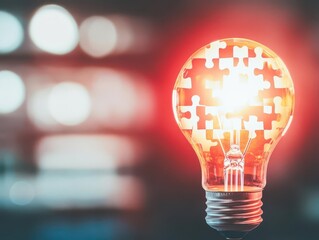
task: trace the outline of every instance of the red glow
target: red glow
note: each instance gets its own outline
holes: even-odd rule
[[[162,108],[166,110],[165,114],[166,118],[163,123],[163,127],[170,136],[168,138],[177,149],[180,149],[176,151],[183,157],[176,157],[176,159],[182,159],[183,163],[187,162],[190,167],[190,172],[194,172],[194,165],[198,165],[195,154],[192,151],[191,147],[183,138],[175,125],[173,115],[171,108],[171,92],[177,75],[179,70],[189,55],[202,46],[214,40],[229,37],[240,37],[253,39],[264,44],[276,52],[283,60],[289,69],[295,85],[296,94],[295,117],[293,122],[283,141],[277,147],[270,161],[270,167],[277,169],[287,168],[283,171],[280,170],[281,176],[286,172],[289,172],[287,161],[296,160],[296,156],[302,151],[299,148],[305,140],[314,125],[314,113],[312,109],[315,98],[314,55],[310,41],[306,29],[302,29],[302,23],[299,18],[287,9],[275,8],[268,4],[258,4],[240,5],[233,4],[231,5],[222,5],[215,9],[203,10],[192,15],[187,22],[184,20],[172,26],[172,33],[166,35],[170,37],[169,42],[173,43],[168,48],[163,58],[163,65],[170,67],[165,72],[164,80],[166,80],[162,95],[164,100]],[[271,164],[273,160],[277,164]]]

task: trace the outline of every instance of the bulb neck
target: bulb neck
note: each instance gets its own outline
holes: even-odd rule
[[[250,192],[220,192],[206,191],[206,202],[207,206],[206,213],[207,211],[206,221],[209,226],[215,229],[221,233],[227,239],[241,239],[250,231],[257,227],[262,221],[261,216],[263,212],[261,209],[262,203],[261,199],[262,197],[262,190],[258,191]]]

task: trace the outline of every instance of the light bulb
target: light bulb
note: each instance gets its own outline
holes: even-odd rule
[[[217,230],[228,239],[241,239],[245,234],[258,226],[261,222],[262,191],[265,186],[268,161],[271,154],[279,140],[285,133],[291,123],[294,104],[294,89],[292,80],[287,68],[282,60],[273,51],[261,44],[251,40],[238,38],[229,38],[212,42],[196,51],[186,62],[179,73],[174,87],[172,99],[174,115],[180,129],[195,151],[199,159],[202,173],[202,185],[206,192],[207,206],[207,211],[206,221],[208,225]]]

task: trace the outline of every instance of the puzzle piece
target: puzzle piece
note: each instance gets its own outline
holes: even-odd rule
[[[196,114],[196,107],[199,106],[200,97],[196,95],[195,94],[192,98],[192,105],[190,106],[180,106],[180,113],[181,111],[180,119],[181,125],[183,129],[190,129],[197,128],[197,122],[199,121],[199,117]]]
[[[191,78],[193,83],[197,80],[209,79],[215,81],[219,81],[223,79],[222,77],[225,75],[229,74],[229,69],[221,68],[220,65],[220,59],[213,59],[213,67],[211,68],[206,68],[205,65],[205,59],[193,59],[192,62],[192,66],[194,66],[190,69],[186,69],[184,73],[184,78],[190,77]]]
[[[211,129],[220,128],[220,126],[218,116],[218,109],[217,107],[209,106],[205,106],[199,105],[197,106],[196,107],[196,115],[199,116],[199,120],[198,118],[196,129]]]
[[[235,46],[233,48],[234,66],[241,67],[247,67],[248,65],[248,58],[249,54],[248,51],[248,47],[246,46],[241,47]]]
[[[234,46],[233,49],[233,56],[234,58],[238,58],[242,59],[244,58],[248,58],[248,47],[246,46],[238,47],[240,46]]]
[[[265,129],[271,129],[272,127],[271,123],[273,120],[277,120],[280,119],[280,115],[273,112],[265,114],[264,109],[265,106],[259,106],[255,107],[247,107],[243,112],[242,110],[243,116],[242,114],[243,120],[249,121],[249,116],[254,115],[263,120],[264,128]],[[274,105],[270,105],[270,106],[273,110],[274,106]],[[267,106],[269,107],[269,105],[265,105]]]
[[[264,79],[262,75],[257,75],[256,77],[255,75],[253,79],[251,79],[250,86],[254,87],[253,88],[256,92],[256,97],[258,94],[258,92],[263,90],[268,89],[270,88],[270,84],[269,81],[264,81]]]
[[[268,61],[269,58],[263,53],[263,49],[259,47],[257,47],[252,50],[253,49],[249,49],[249,56],[248,63],[250,67],[250,68],[255,69],[262,69],[264,65],[265,62]]]
[[[274,99],[272,98],[264,98],[263,101],[263,113],[264,113],[263,117],[265,125],[264,126],[265,130],[270,130],[272,126],[271,123],[274,120],[279,121],[281,118],[281,114],[275,112],[275,106]]]
[[[263,99],[268,98],[273,98],[277,96],[284,96],[286,93],[287,89],[285,88],[275,88],[272,86],[271,85],[269,89],[265,89],[261,91],[259,91],[258,96],[259,101],[263,101]]]
[[[265,81],[266,80],[270,82],[273,82],[275,76],[280,77],[282,77],[282,71],[279,69],[274,69],[270,63],[266,62],[264,62],[262,70],[257,67],[254,71],[255,75],[257,75],[262,74]]]
[[[193,129],[192,134],[192,139],[196,142],[200,144],[204,152],[210,151],[210,148],[213,146],[217,146],[218,144],[218,142],[216,141],[212,141],[212,140],[207,138],[207,134],[206,130],[201,130]]]
[[[279,114],[283,112],[282,102],[282,98],[278,96],[273,99],[273,100],[275,107],[275,113]]]
[[[199,106],[196,108],[196,112],[197,116],[200,116],[199,121],[197,123],[197,129],[205,129],[206,127],[206,119],[209,120],[210,120],[210,117],[205,115],[205,112],[206,106]]]
[[[206,59],[205,63],[205,67],[207,68],[211,68],[215,65],[213,61],[213,59],[217,59],[220,58],[219,53],[220,49],[226,48],[227,45],[226,42],[222,41],[217,41],[209,44],[205,49],[205,59]]]
[[[219,129],[221,128],[220,123],[220,121],[218,117],[218,107],[211,106],[207,106],[205,109],[205,113],[204,113],[206,117],[205,122],[205,128],[208,129]]]
[[[264,130],[264,122],[262,121],[257,121],[257,116],[252,115],[250,116],[249,117],[249,121],[244,121],[244,126],[246,131],[247,129],[249,132],[249,138],[256,138],[256,130]]]
[[[219,149],[221,150],[220,146],[220,142],[225,149],[224,145],[225,146],[227,146],[228,140],[230,135],[229,132],[225,131],[221,129],[215,129],[213,130],[208,130],[206,131],[206,135],[207,139],[211,140],[212,141],[217,143],[218,144],[211,146],[214,147],[219,146],[218,150]]]
[[[179,86],[178,86],[179,88],[190,89],[192,88],[192,83],[191,78],[187,77],[189,78],[181,78],[181,80],[179,82]]]
[[[235,57],[233,55],[233,51],[234,45],[229,45],[229,44],[224,48],[220,49],[219,54],[219,58],[231,58]]]
[[[212,98],[212,89],[209,87],[211,86],[209,82],[214,82],[221,83],[223,76],[229,73],[229,69],[220,69],[219,63],[219,59],[213,59],[215,65],[210,69],[205,68],[205,59],[193,59],[192,62],[193,69],[185,69],[183,76],[184,79],[190,78],[192,87],[191,89],[180,88],[180,95],[183,96],[180,100],[180,104],[188,106],[191,105],[191,98],[195,93],[201,97],[201,105],[212,105],[217,104],[215,99]],[[208,85],[207,83],[208,80]]]
[[[263,106],[263,112],[266,114],[271,114],[272,112],[272,106]]]

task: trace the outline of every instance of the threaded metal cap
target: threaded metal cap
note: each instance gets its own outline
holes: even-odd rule
[[[250,192],[218,192],[206,191],[206,202],[207,206],[206,213],[207,211],[206,221],[209,226],[215,229],[228,239],[241,239],[244,235],[258,226],[262,221],[261,215],[263,213],[261,209],[262,203],[261,199],[262,197],[262,191]]]

